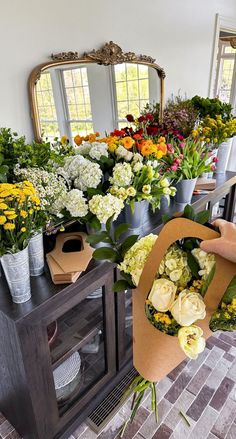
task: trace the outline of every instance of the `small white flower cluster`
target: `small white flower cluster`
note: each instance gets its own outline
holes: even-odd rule
[[[119,187],[130,186],[132,182],[134,175],[132,171],[131,165],[128,163],[117,163],[114,167],[112,177],[109,178],[110,183],[114,185]]]
[[[159,274],[167,276],[171,281],[175,282],[177,286],[185,287],[191,278],[191,272],[188,266],[187,258],[187,254],[181,249],[174,244],[167,250],[167,251],[159,266]]]
[[[214,254],[207,253],[202,250],[199,248],[195,248],[192,250],[192,254],[196,259],[201,269],[199,272],[199,275],[203,277],[204,280],[207,276],[208,276],[212,269],[215,264],[215,258]]]
[[[93,162],[79,155],[75,155],[77,156],[67,158],[64,165],[64,169],[66,173],[73,182],[74,179],[74,184],[75,188],[85,191],[89,188],[97,188],[101,181],[103,174],[99,164]]]
[[[117,218],[124,206],[124,202],[120,199],[110,194],[108,194],[104,196],[100,195],[94,195],[89,202],[89,208],[91,212],[95,215],[102,224],[106,223],[109,218],[114,215],[114,220],[117,219]]]
[[[76,150],[76,154],[91,158],[98,161],[100,160],[102,156],[108,157],[109,153],[108,152],[108,147],[107,143],[103,142],[91,142],[93,143],[87,142],[83,142]]]
[[[132,160],[133,156],[133,153],[130,151],[129,151],[121,145],[120,144],[116,150],[115,151],[115,155],[116,153],[117,157],[125,160],[128,162]]]
[[[56,214],[61,211],[63,205],[58,200],[64,197],[67,192],[67,188],[65,183],[63,179],[52,172],[48,172],[42,169],[36,168],[21,168],[17,165],[14,170],[14,175],[18,178],[30,181],[34,185],[36,189],[41,202],[41,209],[49,211]]]

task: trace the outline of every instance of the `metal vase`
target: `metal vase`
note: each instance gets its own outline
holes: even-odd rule
[[[33,236],[30,240],[29,243],[29,258],[30,276],[38,276],[42,274],[44,270],[44,256],[43,239],[43,235],[42,231]]]
[[[13,303],[23,303],[29,300],[31,298],[30,279],[29,266],[28,245],[25,249],[19,252],[12,254],[11,253],[3,255],[1,258],[1,262],[5,275],[12,297]]]
[[[123,213],[124,222],[128,224],[129,224],[131,229],[137,229],[141,231],[144,220],[148,210],[149,204],[147,200],[141,200],[143,201],[135,202],[135,206],[134,211],[133,213],[129,204],[126,204],[122,213]]]
[[[218,149],[218,151],[217,155],[218,161],[216,167],[216,173],[225,173],[227,168],[229,158],[233,140],[233,138],[229,138],[226,142],[221,143]]]
[[[192,198],[193,192],[196,184],[197,178],[193,178],[195,179],[184,180],[186,179],[180,181],[175,185],[177,190],[175,198],[175,201],[178,203],[190,203]]]

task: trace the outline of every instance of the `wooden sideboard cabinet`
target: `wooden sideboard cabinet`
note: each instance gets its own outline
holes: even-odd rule
[[[113,265],[104,263],[90,269],[74,284],[66,286],[54,285],[46,268],[44,275],[32,279],[32,299],[24,304],[16,305],[12,303],[9,294],[5,281],[1,278],[0,297],[0,328],[1,332],[0,343],[0,409],[24,439],[52,439],[67,436],[68,426],[78,425],[101,400],[106,393],[106,387],[117,373],[116,355],[115,298],[112,288],[113,284]],[[72,358],[73,353],[78,353],[77,358],[81,363],[77,385],[67,400],[56,393],[54,381],[54,371],[67,360]],[[57,326],[57,336],[50,347],[48,341],[48,328],[56,327],[54,321]],[[61,374],[66,376],[66,368]]]

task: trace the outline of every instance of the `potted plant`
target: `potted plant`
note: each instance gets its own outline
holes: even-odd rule
[[[197,128],[192,132],[192,136],[206,143],[207,148],[208,147],[209,151],[216,150],[217,154],[217,162],[216,173],[224,173],[226,170],[231,148],[232,144],[232,139],[236,132],[236,119],[232,118],[232,117],[225,121],[223,119],[221,115],[217,115],[215,119],[208,116],[204,118]]]
[[[215,168],[214,164],[208,162],[209,158],[209,153],[207,149],[201,141],[196,141],[189,137],[181,142],[173,140],[167,145],[168,151],[167,155],[162,158],[164,170],[169,178],[174,182],[177,190],[176,197],[176,202],[181,203],[190,203],[197,178],[204,172],[207,172]]]
[[[2,265],[9,287],[12,297],[14,303],[23,303],[31,298],[29,271],[28,244],[33,232],[35,222],[37,222],[37,217],[40,211],[40,201],[33,185],[27,181],[14,184],[4,183],[0,184],[0,252]]]

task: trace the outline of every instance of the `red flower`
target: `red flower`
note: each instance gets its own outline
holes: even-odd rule
[[[219,159],[216,157],[213,158],[213,163],[217,163]]]
[[[148,113],[147,115],[146,113],[146,120],[153,121],[154,120],[154,116],[152,114]]]
[[[147,134],[151,136],[153,136],[157,135],[158,131],[158,127],[156,126],[150,126],[148,127],[147,128]]]
[[[138,118],[138,122],[141,123],[145,121],[145,117],[143,116],[141,116]]]
[[[116,130],[118,129],[114,130],[111,134],[113,136],[122,136],[126,134],[125,130]]]
[[[177,137],[180,141],[184,140],[184,136],[183,136],[179,134],[178,133]]]
[[[126,118],[128,122],[133,122],[134,120],[134,118],[132,114],[128,114],[127,116],[126,114]]]
[[[142,140],[142,135],[141,135],[137,133],[133,135],[133,138],[136,140]]]

